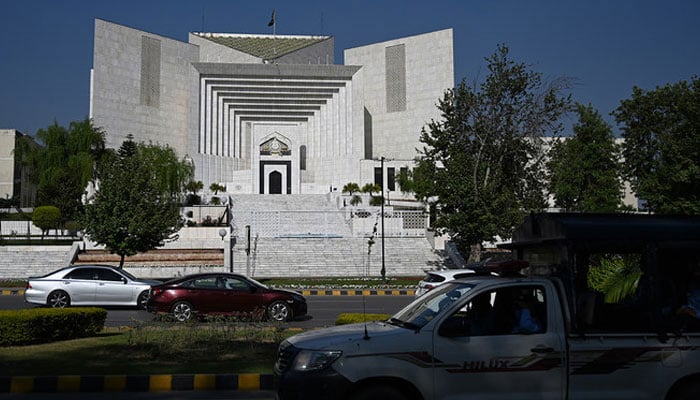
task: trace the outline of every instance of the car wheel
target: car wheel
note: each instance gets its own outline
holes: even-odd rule
[[[54,308],[64,308],[70,305],[70,296],[65,291],[57,290],[50,293],[47,299],[47,305]]]
[[[395,387],[383,385],[377,385],[361,389],[351,396],[351,400],[408,400],[407,396]]]
[[[172,307],[172,314],[175,319],[179,322],[185,322],[191,319],[193,315],[194,311],[191,304],[187,302],[181,301],[176,303]]]
[[[291,320],[292,316],[292,310],[286,302],[282,301],[274,301],[268,308],[268,315],[271,320],[283,322],[286,321]]]
[[[146,309],[147,303],[149,299],[149,290],[143,290],[139,295],[137,301],[137,307],[140,309]]]

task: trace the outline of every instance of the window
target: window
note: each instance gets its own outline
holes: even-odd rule
[[[86,280],[92,280],[97,279],[98,274],[96,269],[92,268],[80,268],[73,271],[66,275],[65,279]]]
[[[546,331],[547,323],[547,315],[544,288],[540,286],[530,285],[528,286],[512,286],[482,293],[469,300],[466,304],[444,321],[440,328],[440,334],[444,336],[477,336],[531,334],[538,334]]]
[[[375,167],[374,170],[374,183],[380,186],[383,190],[383,172],[381,168],[379,167]]]
[[[245,282],[241,280],[228,277],[230,278],[224,278],[225,280],[225,285],[227,289],[238,290],[246,291],[249,290],[250,286]]]
[[[301,145],[299,150],[300,156],[300,170],[306,170],[306,147],[305,145]]]
[[[391,167],[390,167],[388,168],[387,169],[387,186],[388,190],[392,191],[396,191],[395,182],[395,168]]]
[[[117,273],[116,272],[105,269],[100,269],[96,271],[98,275],[98,280],[107,281],[122,281],[123,277]]]

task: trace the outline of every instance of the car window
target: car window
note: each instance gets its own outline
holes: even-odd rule
[[[237,290],[249,290],[250,286],[248,283],[242,280],[230,277],[226,277],[228,278],[224,278],[225,284],[226,289]]]
[[[441,282],[445,280],[445,278],[439,275],[431,274],[427,274],[425,278],[424,279],[425,282],[430,282],[432,283]]]
[[[73,270],[64,277],[64,279],[87,280],[93,280],[97,279],[98,275],[98,270],[94,268],[79,268]]]
[[[543,287],[534,285],[528,285],[503,288],[479,294],[466,303],[443,322],[439,332],[450,332],[449,336],[476,336],[533,334],[546,332],[546,311],[545,292]]]
[[[99,269],[97,270],[98,274],[98,278],[99,280],[108,281],[121,281],[123,277],[117,273],[113,271],[105,269]]]
[[[196,288],[207,288],[212,289],[217,287],[216,278],[217,277],[202,277],[204,278],[199,278],[192,281],[192,286]]]

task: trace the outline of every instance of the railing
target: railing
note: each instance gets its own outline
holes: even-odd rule
[[[252,237],[344,237],[351,236],[358,237],[382,234],[382,223],[379,209],[365,209],[341,211],[263,211],[233,212],[233,220],[237,230],[242,231],[245,226],[250,226],[250,233]],[[384,237],[424,237],[428,226],[428,219],[425,213],[421,211],[392,211],[386,210],[384,216]]]
[[[44,232],[30,221],[0,221],[0,238],[8,240],[37,239],[41,239],[42,238],[48,240],[61,240],[78,238],[77,233],[64,229],[51,229],[46,232]]]

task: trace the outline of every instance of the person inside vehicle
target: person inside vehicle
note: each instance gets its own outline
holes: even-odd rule
[[[542,328],[540,324],[533,315],[532,311],[531,302],[529,299],[529,294],[520,292],[516,296],[513,303],[514,308],[513,310],[514,324],[511,333],[520,334],[528,334],[541,332]]]

